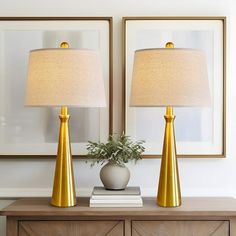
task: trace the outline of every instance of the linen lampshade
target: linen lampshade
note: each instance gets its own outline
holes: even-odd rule
[[[66,48],[56,48],[54,49],[43,49],[33,50],[30,52],[28,72],[28,79],[26,95],[26,105],[31,106],[68,106],[91,107],[105,107],[105,99],[104,84],[102,76],[101,63],[98,52],[90,50],[86,50]]]
[[[167,48],[159,48],[155,49],[149,49],[137,50],[135,54],[131,92],[130,106],[145,107],[172,106],[206,106],[210,104],[209,85],[208,85],[206,61],[203,52],[199,50],[191,49]]]

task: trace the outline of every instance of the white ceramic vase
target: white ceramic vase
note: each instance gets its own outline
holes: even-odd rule
[[[130,177],[130,173],[129,169],[125,166],[122,166],[117,164],[113,162],[109,162],[101,168],[100,173],[100,178],[105,188],[109,190],[120,190],[125,189],[129,181]]]

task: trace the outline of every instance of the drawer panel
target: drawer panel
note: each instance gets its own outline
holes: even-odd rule
[[[145,236],[149,235],[166,236],[229,236],[229,221],[132,221],[132,236]]]
[[[19,221],[19,236],[76,236],[115,236],[123,236],[124,228],[123,230],[124,225],[123,221]]]

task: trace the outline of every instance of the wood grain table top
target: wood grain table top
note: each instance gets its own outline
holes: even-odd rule
[[[7,207],[0,211],[0,214],[6,216],[75,216],[140,216],[138,215],[147,216],[166,216],[170,215],[175,216],[175,215],[188,216],[236,216],[236,199],[228,197],[190,197],[182,199],[182,206],[175,208],[163,208],[156,205],[156,198],[143,198],[144,206],[140,208],[89,208],[89,198],[78,198],[78,205],[74,207],[66,208],[62,208],[54,207],[50,205],[50,198],[28,198],[16,200],[16,201]]]

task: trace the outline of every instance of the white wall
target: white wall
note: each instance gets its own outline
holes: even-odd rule
[[[179,161],[180,168],[181,182],[183,195],[229,195],[236,194],[236,174],[234,171],[234,165],[236,168],[236,161],[234,147],[234,140],[236,137],[234,121],[236,115],[234,103],[234,90],[236,86],[234,79],[235,70],[233,64],[234,51],[235,47],[233,41],[235,38],[234,28],[235,24],[235,19],[233,15],[235,8],[228,0],[172,0],[167,1],[147,0],[143,1],[137,0],[129,0],[123,1],[119,0],[101,0],[97,1],[89,0],[84,1],[80,0],[70,0],[66,2],[53,0],[29,1],[26,0],[16,1],[9,0],[1,2],[0,15],[5,16],[110,16],[114,16],[114,107],[114,130],[118,133],[121,129],[121,92],[122,70],[121,66],[122,60],[121,56],[122,50],[121,20],[122,16],[147,16],[202,15],[206,16],[215,15],[226,15],[228,18],[228,47],[227,100],[227,105],[228,109],[227,116],[227,158],[223,160],[215,159],[187,159]],[[52,185],[54,166],[54,160],[0,160],[0,196],[14,196],[14,190],[17,190],[16,194],[39,194],[39,188],[42,195],[49,191]],[[135,166],[130,164],[132,176],[130,184],[139,185],[150,193],[155,194],[160,160],[144,160]],[[85,193],[84,191],[99,183],[98,172],[99,166],[92,169],[82,161],[75,160],[75,174],[77,183],[77,187]]]
[[[122,29],[121,20],[122,16],[202,16],[228,16],[227,49],[227,158],[223,159],[183,159],[179,160],[179,168],[181,179],[182,195],[197,195],[217,196],[221,195],[236,196],[236,147],[235,149],[236,138],[236,105],[234,101],[236,101],[236,68],[235,64],[236,60],[236,29],[236,17],[232,15],[236,12],[236,4],[227,0],[134,0],[69,0],[65,1],[55,0],[42,0],[38,1],[26,0],[17,1],[15,0],[0,0],[0,16],[114,16],[114,126],[114,130],[118,133],[121,129],[121,113],[122,53]],[[10,197],[28,195],[43,195],[50,194],[52,183],[54,168],[54,160],[6,160],[0,160],[0,197]],[[144,195],[155,195],[160,162],[159,160],[144,160],[136,165],[129,164],[132,175],[130,185],[140,185],[143,189]],[[99,166],[92,169],[82,161],[75,160],[74,163],[76,183],[80,194],[87,194],[93,186],[99,184]]]

